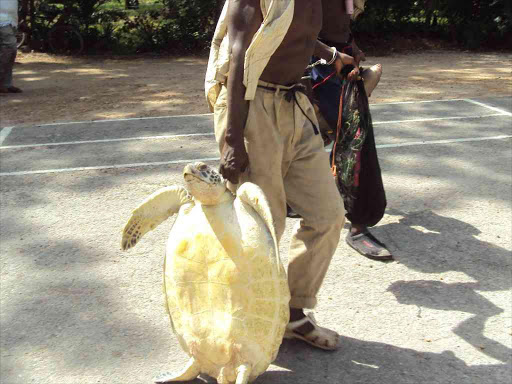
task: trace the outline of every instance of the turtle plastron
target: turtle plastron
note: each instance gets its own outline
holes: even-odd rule
[[[254,380],[265,371],[277,355],[289,318],[289,292],[286,274],[279,257],[279,250],[269,205],[261,189],[252,183],[241,184],[236,197],[226,187],[225,183],[215,170],[202,163],[185,166],[184,176],[188,187],[168,187],[154,193],[137,208],[125,228],[122,243],[123,249],[134,246],[143,235],[168,217],[179,213],[168,239],[164,267],[164,289],[167,307],[173,329],[184,351],[191,357],[186,367],[177,374],[165,374],[154,379],[158,383],[192,380],[201,373],[215,377],[220,384],[244,384]]]

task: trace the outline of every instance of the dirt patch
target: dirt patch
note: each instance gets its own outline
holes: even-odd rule
[[[14,84],[24,90],[23,94],[0,95],[1,126],[69,121],[208,113],[204,96],[204,78],[207,62],[207,57],[171,57],[118,59],[72,58],[54,56],[41,53],[25,53],[19,52],[14,71]],[[382,64],[384,69],[382,80],[370,99],[371,103],[512,95],[512,53],[480,53],[453,51],[429,51],[425,52],[377,57],[369,57],[365,65]]]

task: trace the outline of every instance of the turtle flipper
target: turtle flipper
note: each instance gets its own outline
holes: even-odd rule
[[[267,226],[273,238],[277,256],[279,256],[279,247],[273,219],[268,201],[262,189],[255,184],[250,182],[244,182],[238,189],[236,193],[238,198],[253,208],[263,220]]]
[[[183,381],[187,381],[195,379],[200,373],[199,365],[193,357],[188,362],[184,369],[178,374],[166,373],[160,375],[154,378],[154,382],[158,384],[163,383]]]
[[[181,186],[172,186],[159,189],[143,201],[133,212],[128,222],[125,226],[123,230],[121,245],[122,250],[126,250],[136,245],[136,244],[144,234],[155,228],[165,220],[179,211],[182,204],[193,201],[185,188]]]
[[[251,372],[251,368],[249,365],[245,364],[240,366],[237,370],[237,375],[236,384],[245,384],[249,383],[250,374]]]

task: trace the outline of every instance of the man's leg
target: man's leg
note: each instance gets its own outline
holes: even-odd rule
[[[18,88],[13,86],[12,81],[12,72],[17,52],[17,48],[15,32],[14,28],[11,26],[0,27],[0,93],[18,93],[22,91]]]
[[[328,165],[328,154],[324,151],[322,135],[315,135],[312,125],[302,114],[296,106],[295,119],[299,124],[295,128],[294,142],[287,164],[284,182],[287,200],[292,209],[302,217],[291,240],[288,273],[289,284],[291,293],[291,322],[288,335],[299,338],[317,347],[325,349],[336,349],[340,337],[337,333],[318,326],[312,316],[305,317],[303,308],[313,308],[316,304],[316,296],[321,286],[338,243],[341,230],[345,221],[343,204]],[[312,107],[303,94],[299,99],[299,103],[308,115],[313,115]]]
[[[362,196],[373,195],[370,199],[356,199],[357,209],[347,212],[347,217],[351,224],[351,229],[346,238],[347,244],[364,256],[379,260],[391,260],[392,256],[385,246],[368,231],[368,227],[376,224],[382,216],[385,205],[385,196],[379,169],[374,172],[368,166],[365,160],[360,175],[361,183],[358,194]],[[331,130],[335,132],[337,123],[341,90],[341,82],[339,78],[333,77],[314,89],[315,97],[319,104],[317,113],[323,117]],[[365,91],[371,93],[379,81],[382,73],[382,66],[378,64],[361,72],[365,82]],[[333,70],[328,67],[313,68],[313,77],[317,84],[324,80]],[[372,132],[372,138],[366,141],[363,151],[371,150],[375,151],[375,145]],[[376,154],[370,154],[373,161],[378,166]],[[374,217],[379,217],[375,222]]]
[[[359,175],[359,186],[355,198],[350,205],[350,208],[347,213],[347,218],[351,223],[351,227],[349,232],[346,237],[347,244],[359,253],[371,259],[382,261],[392,260],[392,255],[383,243],[370,233],[368,228],[377,224],[382,218],[385,212],[387,203],[377,153],[372,125],[370,124],[367,128],[366,138],[360,153],[362,166]]]
[[[317,326],[311,315],[305,317],[302,308],[312,308],[316,303],[316,295],[338,242],[341,228],[344,221],[344,210],[332,177],[329,172],[327,155],[323,149],[322,139],[314,134],[310,122],[305,129],[295,127],[295,120],[297,116],[303,125],[306,118],[293,102],[285,101],[283,92],[274,92],[258,89],[255,99],[251,101],[244,133],[249,160],[249,170],[243,176],[240,183],[246,180],[253,182],[262,188],[270,204],[278,238],[282,236],[285,226],[287,197],[284,191],[290,192],[290,203],[304,214],[307,219],[295,235],[291,245],[290,266],[288,274],[291,293],[291,325],[299,323],[291,331],[294,336],[323,349],[333,349],[337,347],[339,335],[332,331]],[[226,106],[226,89],[223,88],[214,107],[215,135],[220,147],[222,148],[227,113]],[[323,199],[332,200],[327,210],[324,205],[320,211],[314,208]],[[312,108],[305,97],[298,96],[302,105]],[[327,184],[327,191],[323,188],[313,191],[317,187]],[[307,194],[309,198],[300,198],[301,194]],[[301,265],[312,263],[316,266],[307,265],[304,269]],[[305,246],[313,252],[304,251]],[[315,116],[308,110],[309,116]],[[289,177],[282,178],[288,173]],[[311,271],[310,275],[304,272]],[[297,145],[299,139],[301,144]]]

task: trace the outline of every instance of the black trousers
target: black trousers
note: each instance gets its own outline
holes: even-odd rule
[[[375,225],[382,219],[387,204],[375,142],[373,127],[367,98],[365,94],[363,98],[359,96],[357,105],[351,104],[351,108],[358,108],[360,113],[367,113],[366,137],[361,150],[360,157],[359,184],[349,204],[344,196],[347,219],[353,224],[371,227]],[[318,105],[320,112],[328,124],[331,131],[336,132],[338,118],[340,98],[342,90],[342,80],[337,76],[328,77],[334,70],[334,66],[326,66],[318,65],[311,70],[311,80],[313,86],[322,83],[313,90],[314,101]],[[336,48],[349,54],[350,47],[341,45]],[[359,92],[364,92],[364,87],[358,87]],[[337,177],[337,182],[341,184],[341,179]],[[347,105],[344,97],[343,106]]]

